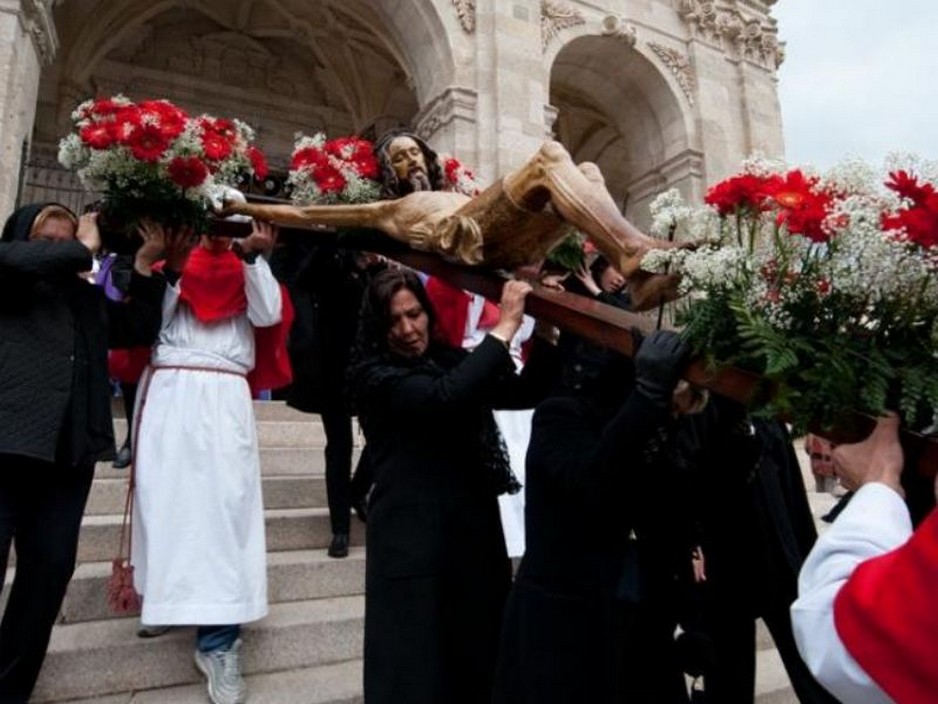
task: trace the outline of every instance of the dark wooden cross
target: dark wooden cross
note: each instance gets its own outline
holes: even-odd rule
[[[634,353],[632,329],[648,333],[655,328],[652,320],[578,295],[549,288],[535,283],[533,292],[526,299],[526,312],[536,318],[631,357]],[[472,267],[450,263],[436,255],[409,249],[377,232],[356,245],[356,237],[348,238],[342,245],[376,251],[409,267],[438,277],[458,288],[473,292],[498,302],[506,276],[480,267]],[[765,393],[765,381],[754,373],[732,367],[710,368],[700,359],[693,359],[684,371],[683,378],[695,385],[744,404],[750,403],[757,393]],[[938,475],[938,437],[928,437],[903,429],[902,442],[908,466],[915,466],[918,472],[928,477]],[[854,413],[846,417],[834,428],[812,428],[812,432],[838,443],[856,442],[868,436],[877,421],[869,415]],[[212,233],[243,237],[250,232],[249,224],[212,221]],[[281,228],[281,237],[315,238],[316,234],[307,230]],[[323,234],[332,231],[322,228]]]

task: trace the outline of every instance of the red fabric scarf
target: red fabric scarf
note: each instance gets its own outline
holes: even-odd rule
[[[919,527],[908,542],[892,552],[866,561],[859,565],[836,597],[834,605],[835,627],[842,641],[855,660],[878,685],[899,704],[926,704],[938,701],[938,508]]]
[[[215,254],[201,245],[193,249],[185,265],[180,282],[180,298],[187,303],[200,323],[209,323],[239,315],[247,310],[247,302],[243,267],[240,259],[231,250]]]
[[[180,299],[186,302],[199,322],[210,323],[242,314],[247,310],[247,299],[245,291],[245,279],[242,261],[231,251],[214,253],[200,246],[193,249],[184,268],[180,281]],[[292,382],[292,371],[286,345],[290,327],[294,318],[294,310],[286,288],[281,285],[282,309],[280,322],[272,326],[255,329],[255,368],[247,375],[253,396],[262,390],[279,388]]]

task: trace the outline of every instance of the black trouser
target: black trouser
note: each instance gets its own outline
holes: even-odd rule
[[[133,417],[137,388],[137,383],[125,383],[121,382],[120,384],[127,423],[127,427],[126,436],[122,446],[130,447],[132,439],[133,429]]]
[[[64,466],[11,455],[0,455],[0,572],[5,577],[10,543],[15,545],[17,561],[10,597],[0,625],[0,703],[18,704],[27,702],[38,677],[52,630],[75,566],[80,525],[94,473],[94,463],[78,467]]]
[[[352,418],[343,410],[322,411],[321,416],[326,438],[325,457],[326,486],[332,533],[348,533],[350,529],[351,485],[351,461],[353,445]]]

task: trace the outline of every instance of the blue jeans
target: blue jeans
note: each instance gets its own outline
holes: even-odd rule
[[[201,652],[205,653],[217,650],[229,650],[240,635],[240,625],[236,625],[218,626],[199,626],[196,633],[197,645],[197,649]]]

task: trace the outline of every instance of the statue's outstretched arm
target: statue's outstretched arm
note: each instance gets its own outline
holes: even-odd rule
[[[284,226],[304,228],[311,228],[317,226],[377,229],[394,238],[407,242],[406,233],[400,232],[393,218],[395,201],[379,201],[372,203],[345,205],[313,205],[301,206],[285,204],[246,203],[226,201],[220,214],[224,216],[239,214]]]

